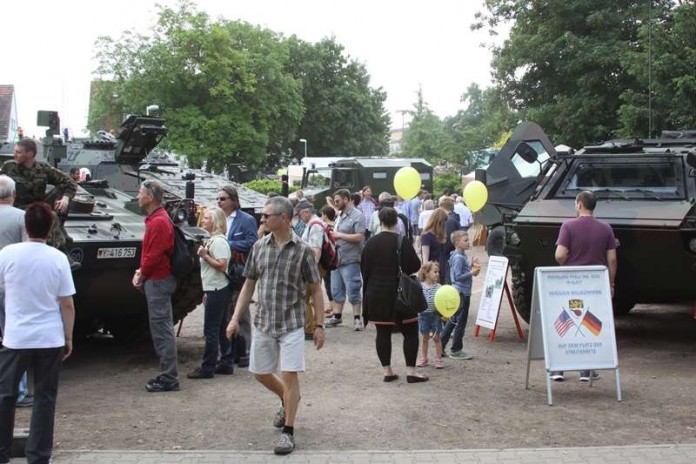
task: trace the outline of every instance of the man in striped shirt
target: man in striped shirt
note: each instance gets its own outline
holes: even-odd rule
[[[324,317],[323,296],[319,271],[312,249],[290,229],[294,211],[292,205],[285,197],[274,197],[269,199],[264,207],[261,221],[264,229],[270,233],[255,243],[247,260],[244,275],[246,279],[237,302],[233,316],[227,328],[227,336],[231,338],[238,330],[238,322],[242,313],[246,311],[258,283],[257,306],[252,339],[249,370],[254,373],[257,380],[281,399],[282,404],[272,423],[283,431],[274,448],[275,454],[290,454],[294,449],[294,423],[300,396],[298,373],[305,371],[304,354],[305,292],[311,292],[312,299],[316,302],[314,344],[318,350],[324,345],[323,321]]]

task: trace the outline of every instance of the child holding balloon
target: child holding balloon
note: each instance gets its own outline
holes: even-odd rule
[[[434,363],[436,369],[440,369],[444,367],[442,360],[442,346],[440,338],[440,332],[442,328],[440,316],[436,310],[434,301],[436,292],[440,288],[439,277],[439,265],[434,262],[427,261],[422,266],[418,273],[418,277],[421,282],[424,296],[427,303],[427,308],[419,314],[419,330],[422,336],[421,347],[421,356],[417,362],[415,367],[422,367],[427,366],[429,362],[428,357],[429,339],[433,339],[435,346],[436,355]]]
[[[471,354],[463,351],[463,337],[468,317],[473,277],[478,275],[480,271],[480,265],[477,258],[473,258],[471,266],[465,252],[470,248],[468,232],[458,229],[451,234],[451,239],[456,249],[450,255],[449,263],[452,286],[459,292],[460,300],[459,308],[453,317],[447,321],[441,335],[442,348],[445,348],[450,337],[453,336],[452,348],[449,357],[453,359],[467,360],[474,358]]]

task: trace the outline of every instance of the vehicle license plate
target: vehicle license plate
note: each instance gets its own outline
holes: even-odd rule
[[[120,248],[99,248],[97,251],[97,259],[107,259],[130,258],[134,258],[136,254],[136,248],[132,247],[124,247]]]

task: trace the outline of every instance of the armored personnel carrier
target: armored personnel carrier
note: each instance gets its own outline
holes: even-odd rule
[[[658,139],[613,140],[587,146],[576,152],[558,153],[540,127],[532,122],[519,125],[509,140],[487,169],[476,171],[477,179],[485,183],[489,193],[489,202],[477,215],[477,220],[490,228],[487,249],[490,255],[504,255],[510,259],[515,304],[522,317],[529,320],[534,269],[539,266],[553,266],[556,241],[562,222],[575,217],[574,199],[581,190],[593,191],[599,200],[593,215],[611,224],[617,239],[618,266],[615,285],[614,312],[619,315],[628,313],[636,303],[670,303],[696,300],[696,147],[696,132],[666,132]]]
[[[106,180],[111,188],[118,190],[134,197],[137,193],[140,183],[145,180],[158,180],[162,182],[167,193],[175,198],[194,198],[199,206],[216,206],[216,193],[225,185],[233,185],[238,190],[242,210],[259,218],[266,200],[266,196],[230,180],[226,177],[201,170],[189,168],[166,153],[155,151],[155,147],[166,132],[163,119],[149,116],[130,116],[121,124],[121,129],[130,128],[126,132],[136,137],[149,131],[147,146],[142,147],[127,141],[123,142],[121,135],[117,138],[100,131],[101,140],[80,141],[69,144],[66,157],[58,162],[58,168],[67,172],[71,167],[88,168],[93,179]]]
[[[96,179],[80,183],[80,188],[71,203],[64,227],[69,236],[68,251],[72,259],[81,264],[81,268],[73,273],[76,290],[76,333],[86,335],[102,327],[120,338],[130,338],[143,332],[147,326],[147,305],[143,293],[133,288],[131,281],[134,271],[139,267],[144,229],[144,213],[133,196],[110,186],[107,181]],[[166,133],[166,129],[160,120],[144,118],[132,118],[122,125],[117,141],[110,145],[112,159],[129,161],[146,156]],[[184,230],[189,240],[189,250],[197,267],[199,262],[196,253],[198,246],[207,233],[195,226],[197,209],[193,199],[181,197],[167,192],[164,199],[164,205],[176,225]],[[203,299],[199,267],[180,280],[172,299],[174,320],[178,321],[195,308]],[[67,171],[71,166],[65,164],[67,149],[60,141],[47,137],[43,144],[42,159]],[[122,169],[121,163],[111,161],[108,168],[114,171]],[[55,126],[46,133],[57,130]],[[101,149],[103,144],[95,147]]]

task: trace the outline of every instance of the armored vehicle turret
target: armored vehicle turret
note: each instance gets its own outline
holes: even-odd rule
[[[696,300],[696,147],[696,131],[679,133],[667,132],[657,139],[612,140],[586,146],[576,152],[557,153],[540,127],[531,122],[519,126],[488,168],[476,171],[477,179],[488,185],[489,203],[475,216],[490,229],[487,245],[488,254],[502,254],[510,259],[515,304],[522,317],[529,320],[534,269],[539,266],[553,266],[556,243],[561,224],[575,216],[574,198],[582,190],[592,190],[599,200],[593,215],[612,225],[617,241],[618,268],[615,285],[614,310],[615,314],[627,314],[636,303],[670,303]]]

